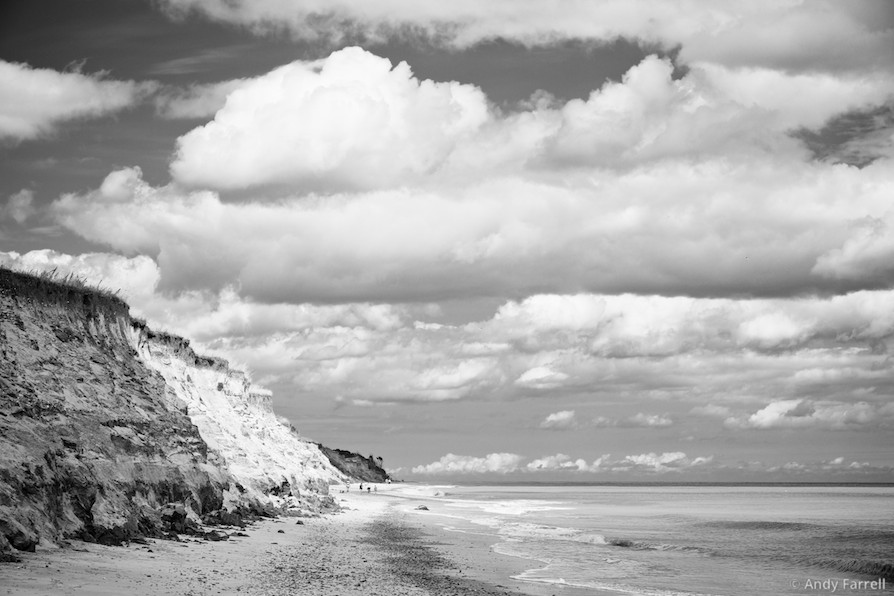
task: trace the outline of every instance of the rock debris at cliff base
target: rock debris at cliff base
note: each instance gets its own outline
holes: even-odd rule
[[[336,508],[327,487],[348,480],[315,445],[275,418],[269,392],[253,386],[246,373],[230,368],[225,360],[197,355],[185,339],[154,331],[130,316],[128,306],[118,296],[69,281],[0,269],[0,551],[5,559],[15,559],[14,551],[31,551],[41,544],[57,544],[69,538],[116,545],[138,536],[164,536],[173,530],[163,516],[164,507],[182,507],[192,533],[202,521],[232,523],[232,516],[250,517],[280,513],[311,514]]]
[[[465,559],[441,553],[439,529],[419,527],[417,520],[397,510],[386,490],[378,495],[346,494],[344,513],[302,520],[302,525],[289,518],[261,521],[246,527],[244,532],[223,542],[210,542],[188,538],[182,543],[152,540],[122,548],[85,544],[68,549],[43,550],[23,556],[22,563],[0,567],[0,595],[7,589],[20,596],[35,596],[55,591],[76,596],[103,594],[153,594],[157,596],[202,596],[219,594],[261,596],[519,596],[528,592],[497,584],[510,583],[507,575],[503,583],[474,580],[469,558],[474,558],[483,567],[493,566],[489,549],[471,550]]]

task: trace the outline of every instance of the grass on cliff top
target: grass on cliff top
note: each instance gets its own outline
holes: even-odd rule
[[[120,295],[120,291],[107,288],[88,282],[86,278],[73,273],[62,274],[56,268],[48,271],[19,271],[0,265],[0,289],[18,297],[35,300],[68,303],[78,302],[86,306],[91,304],[95,307],[104,304],[112,307],[116,310],[123,308],[127,312],[129,307]]]

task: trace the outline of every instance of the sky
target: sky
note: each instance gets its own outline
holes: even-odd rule
[[[455,0],[13,0],[0,7],[0,265],[26,270],[71,272],[118,292],[154,327],[188,337],[201,352],[224,356],[274,393],[274,409],[314,441],[380,456],[396,477],[427,482],[486,481],[618,482],[623,481],[894,481],[894,4],[886,0],[825,1],[559,0]]]

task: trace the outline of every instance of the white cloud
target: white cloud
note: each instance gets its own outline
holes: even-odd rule
[[[159,271],[153,260],[142,255],[132,258],[104,253],[87,253],[75,256],[44,249],[21,254],[16,252],[0,252],[0,265],[16,270],[27,272],[50,272],[55,270],[61,278],[71,273],[91,285],[119,293],[125,299],[139,303],[144,301],[154,293],[159,277]]]
[[[894,421],[894,402],[881,405],[863,401],[852,403],[845,403],[830,401],[816,401],[803,399],[774,400],[763,408],[744,418],[730,417],[724,423],[726,427],[736,429],[748,428],[757,429],[789,428],[796,429],[823,428],[839,430],[844,429],[856,429],[874,426],[890,426]]]
[[[504,453],[493,453],[484,457],[462,456],[447,454],[437,462],[412,468],[412,474],[429,475],[450,475],[474,473],[490,473],[505,474],[515,472],[538,474],[548,472],[564,472],[610,474],[661,474],[669,472],[680,472],[709,465],[714,461],[714,456],[702,456],[691,458],[682,452],[665,452],[630,455],[614,459],[606,453],[590,463],[582,458],[575,458],[563,453],[535,458],[524,464],[525,457],[516,454]]]
[[[670,48],[682,45],[681,55],[686,61],[707,60],[734,65],[757,65],[806,70],[856,68],[887,68],[894,60],[891,15],[884,2],[841,2],[819,0],[805,3],[743,0],[709,5],[682,0],[613,0],[602,2],[567,0],[559,3],[494,0],[486,3],[464,0],[447,3],[390,0],[372,3],[355,0],[307,0],[299,6],[284,0],[166,0],[165,5],[173,12],[198,11],[213,19],[247,25],[259,32],[290,30],[296,37],[305,38],[320,35],[338,40],[347,31],[380,39],[392,36],[421,34],[432,40],[466,47],[484,40],[499,38],[530,44],[552,43],[564,39],[588,39],[611,41],[620,36]]]
[[[525,371],[516,379],[515,384],[521,387],[526,387],[536,389],[551,389],[560,386],[568,379],[568,375],[559,371],[554,370],[548,366],[536,366]]]
[[[858,405],[884,400],[894,388],[886,349],[891,349],[894,326],[891,291],[869,291],[828,298],[748,300],[588,295],[540,295],[503,305],[492,318],[465,324],[418,324],[414,307],[361,302],[326,305],[257,302],[232,285],[216,291],[166,292],[161,287],[162,270],[151,258],[101,254],[70,256],[42,250],[24,254],[4,253],[2,261],[24,269],[71,271],[124,293],[136,312],[156,326],[188,336],[204,347],[250,365],[258,374],[321,397],[368,404],[476,399],[542,395],[556,404],[569,395],[598,405],[606,396],[623,404],[625,414],[591,420],[589,425],[665,429],[677,418],[661,411],[681,411],[666,405],[656,406],[654,399],[706,404],[722,394],[725,406],[697,406],[693,414],[733,419],[727,426],[782,428],[793,420],[774,421],[772,409],[748,422],[755,410],[741,415],[743,404],[767,404],[763,396],[772,392],[782,400],[810,399],[817,412],[805,427],[875,428],[860,421],[885,410]],[[778,346],[739,332],[743,323],[776,312],[801,322],[802,329]],[[548,392],[517,383],[527,372],[546,366],[563,371],[563,377],[550,376]],[[545,427],[578,423],[578,416],[559,409],[542,422]]]
[[[894,279],[894,210],[890,210],[881,217],[865,217],[853,223],[851,234],[840,247],[831,249],[817,259],[813,272],[823,276],[835,279],[860,280],[891,283]]]
[[[438,167],[462,139],[473,132],[489,118],[486,98],[478,88],[453,82],[442,83],[416,80],[406,62],[392,67],[391,62],[358,48],[346,48],[316,62],[297,61],[242,84],[228,95],[225,105],[217,113],[213,121],[182,136],[170,171],[177,182],[213,188],[245,188],[255,186],[286,184],[305,189],[334,188],[375,188],[415,179]]]
[[[761,165],[757,170],[714,161],[694,169],[687,163],[668,164],[626,173],[595,172],[585,177],[571,175],[551,183],[509,178],[438,190],[404,189],[267,203],[225,203],[214,193],[204,191],[185,194],[174,186],[153,188],[142,180],[138,167],[111,173],[98,191],[63,196],[50,210],[63,225],[85,237],[123,251],[157,254],[166,282],[178,287],[218,287],[238,280],[246,290],[267,300],[414,301],[488,295],[530,294],[536,290],[609,292],[722,294],[743,292],[781,295],[842,287],[840,281],[812,272],[816,259],[845,242],[850,232],[847,221],[853,214],[886,212],[894,185],[890,165],[879,162],[862,170],[816,164]],[[873,280],[857,280],[851,287],[874,286]]]
[[[577,424],[575,417],[575,411],[571,410],[563,410],[548,415],[540,424],[540,428],[559,430],[574,428]]]
[[[490,473],[505,474],[518,470],[524,458],[520,455],[509,453],[492,453],[482,457],[466,456],[449,453],[436,462],[412,468],[412,473],[426,475],[461,474],[477,473],[475,474]]]
[[[624,458],[622,464],[631,464],[637,468],[644,468],[661,473],[671,471],[680,471],[688,468],[705,465],[713,460],[713,456],[702,456],[690,459],[684,452],[666,452],[658,454],[654,452],[650,453],[635,455],[629,455]]]
[[[575,99],[561,106],[535,105],[525,112],[504,114],[490,108],[482,90],[470,85],[416,79],[405,62],[397,65],[358,48],[346,48],[318,61],[290,63],[257,78],[197,87],[180,95],[162,94],[157,101],[163,113],[199,116],[220,105],[213,121],[182,136],[171,169],[174,179],[187,185],[221,189],[268,187],[299,193],[423,185],[455,186],[457,180],[479,180],[505,172],[537,174],[556,169],[591,167],[623,168],[674,158],[710,159],[721,154],[743,159],[766,159],[769,154],[801,160],[806,151],[790,133],[793,129],[816,128],[837,113],[879,105],[894,98],[894,75],[844,74],[789,74],[762,68],[729,68],[703,63],[692,64],[686,76],[675,81],[669,60],[651,56],[629,69],[621,82],[607,82],[585,100]],[[812,97],[808,107],[801,99],[807,92]],[[478,254],[470,247],[467,259]]]
[[[154,84],[104,79],[101,75],[87,75],[76,72],[60,72],[49,69],[35,69],[26,64],[7,62],[0,59],[0,138],[20,141],[38,138],[53,133],[60,123],[81,118],[96,118],[119,111],[133,105],[154,89]]]
[[[565,454],[560,454],[547,456],[530,461],[525,467],[526,471],[533,472],[564,470],[568,470],[582,472],[591,470],[585,460],[579,458],[575,460]]]
[[[0,216],[8,217],[22,225],[32,216],[37,212],[33,204],[34,194],[32,190],[28,189],[23,189],[18,192],[10,196],[4,209],[0,210]]]

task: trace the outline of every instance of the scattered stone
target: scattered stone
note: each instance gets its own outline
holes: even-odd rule
[[[237,511],[228,511],[224,509],[220,509],[206,514],[202,518],[203,522],[208,525],[223,525],[244,527],[245,523],[242,514]]]
[[[212,541],[221,541],[229,539],[229,535],[225,534],[225,533],[214,530],[207,532],[204,535],[205,540]]]
[[[301,520],[297,520],[296,523],[296,525],[304,525],[304,522]]]
[[[414,508],[417,510],[427,511],[430,509],[426,506],[424,505],[420,505]]]
[[[277,530],[277,533],[284,534],[285,532],[284,530],[280,529],[281,530]]]

